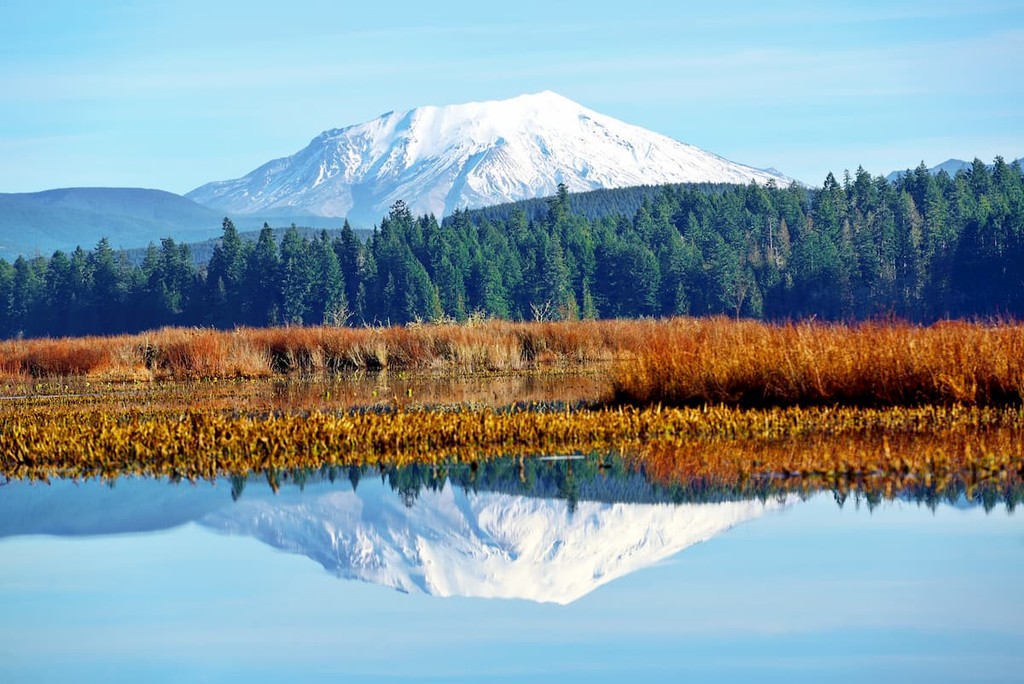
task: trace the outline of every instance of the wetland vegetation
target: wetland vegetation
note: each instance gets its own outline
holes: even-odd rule
[[[770,324],[722,319],[510,323],[500,321],[385,328],[288,328],[228,331],[168,329],[136,336],[54,340],[17,340],[0,343],[0,365],[5,375],[0,411],[0,469],[6,478],[114,478],[131,473],[194,480],[257,474],[273,483],[284,473],[355,467],[402,468],[419,464],[432,472],[463,463],[478,468],[496,458],[594,454],[620,458],[653,481],[672,487],[775,487],[789,491],[834,490],[839,497],[855,491],[888,497],[904,491],[980,493],[1016,505],[1024,472],[1024,330],[1019,326],[952,323],[928,327],[905,325]]]

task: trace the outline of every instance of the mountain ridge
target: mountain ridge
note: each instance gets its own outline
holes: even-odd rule
[[[155,240],[172,235],[177,241],[200,240],[206,238],[219,229],[221,214],[176,194],[156,189],[128,188],[77,187],[53,189],[30,193],[2,193],[0,199],[0,256],[27,254],[37,251],[46,254],[58,249],[70,250],[79,245],[87,249],[92,248],[103,236],[115,247],[136,245],[139,239]]]
[[[959,171],[971,169],[974,161],[968,161],[956,158],[950,158],[943,162],[928,168],[928,172],[933,175],[937,174],[943,170],[951,177],[956,175]],[[885,179],[891,183],[897,181],[902,177],[913,173],[913,169],[907,168],[908,169],[895,170],[886,175]],[[1011,164],[1024,164],[1024,157],[1006,163]],[[993,164],[986,164],[987,168],[991,169]]]
[[[197,243],[221,237],[224,213],[199,204],[180,195],[159,189],[108,187],[70,187],[27,193],[0,193],[0,257],[11,261],[18,256],[50,255],[57,250],[71,252],[78,246],[89,251],[104,237],[116,249],[144,248],[150,242],[156,243],[165,238],[172,238],[178,243]],[[279,226],[294,223],[315,228],[341,228],[342,221],[330,218],[280,212],[277,216],[272,213],[239,217],[235,222],[240,229],[257,230],[265,220]]]

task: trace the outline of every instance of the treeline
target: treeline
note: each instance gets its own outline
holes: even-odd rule
[[[222,238],[218,237],[202,241],[188,243],[189,253],[193,263],[197,267],[205,267],[210,261],[217,245],[221,243]],[[141,266],[144,262],[149,249],[145,247],[123,249],[123,253],[130,267]],[[325,229],[297,226],[299,234],[310,240],[321,236]],[[289,227],[273,227],[271,232],[276,242],[279,246]],[[240,236],[244,241],[255,242],[259,233],[258,229],[249,231],[240,231]],[[371,230],[358,228],[353,230],[361,242],[365,242],[371,234]],[[333,239],[341,236],[342,228],[326,228],[329,239]]]
[[[415,463],[394,467],[365,465],[327,466],[317,469],[272,471],[263,475],[231,476],[232,498],[238,501],[249,482],[267,481],[275,491],[288,482],[302,488],[308,485],[347,479],[356,491],[364,478],[378,478],[401,497],[406,506],[412,507],[424,491],[437,493],[450,486],[474,493],[489,492],[546,499],[562,499],[568,501],[570,513],[575,510],[579,502],[622,503],[638,504],[693,503],[709,504],[735,501],[783,499],[790,490],[782,481],[770,478],[759,478],[739,484],[705,478],[695,478],[687,481],[657,482],[646,476],[640,463],[612,454],[570,454],[560,458],[512,457],[508,456],[476,461],[470,464],[454,462],[440,465]]]
[[[267,226],[255,241],[243,239],[228,218],[207,265],[195,266],[189,247],[167,239],[148,248],[140,264],[132,266],[103,239],[95,249],[0,263],[0,335],[5,337],[130,332],[167,325],[230,327],[238,325],[403,323],[444,319],[462,320],[474,314],[522,320],[722,314],[771,320],[816,317],[830,321],[890,317],[925,322],[948,317],[1021,317],[1024,313],[1024,180],[1020,166],[997,158],[990,168],[979,160],[955,176],[932,174],[923,166],[891,183],[860,169],[839,181],[829,173],[821,189],[767,186],[666,186],[645,198],[633,213],[612,212],[592,218],[572,210],[573,198],[563,189],[532,219],[522,207],[512,207],[504,218],[493,212],[457,212],[440,223],[432,216],[415,217],[398,201],[364,244],[347,224],[338,234],[309,237],[293,227],[279,242]]]
[[[307,485],[347,480],[356,491],[364,478],[380,478],[409,507],[413,507],[423,491],[440,492],[447,487],[455,487],[467,492],[494,492],[518,496],[567,500],[569,512],[575,511],[579,502],[646,504],[716,504],[735,501],[777,501],[793,495],[806,499],[821,491],[831,491],[838,506],[842,508],[848,503],[873,510],[885,500],[902,500],[935,510],[941,505],[964,507],[982,506],[987,513],[1002,502],[1011,513],[1024,501],[1024,487],[1019,476],[970,483],[961,477],[908,481],[897,487],[884,479],[862,479],[855,488],[830,486],[820,482],[811,483],[800,478],[784,479],[763,477],[734,482],[703,478],[662,482],[653,480],[645,474],[641,463],[632,465],[616,455],[589,455],[557,460],[510,457],[483,459],[471,465],[455,463],[443,465],[415,464],[392,467],[357,465],[274,471],[259,475],[235,475],[230,477],[232,499],[240,499],[249,483],[268,483],[275,492],[289,484],[303,488]]]

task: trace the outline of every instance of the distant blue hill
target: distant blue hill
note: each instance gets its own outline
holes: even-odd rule
[[[32,193],[0,194],[0,257],[9,261],[20,255],[30,256],[38,254],[49,257],[55,250],[73,251],[78,245],[89,250],[105,236],[115,249],[142,247],[168,237],[178,242],[198,242],[221,236],[224,214],[172,193],[158,190],[134,188],[65,188]],[[257,229],[266,221],[275,226],[293,223],[313,227],[340,227],[344,220],[332,218],[278,215],[273,217],[251,216],[240,217],[234,221],[240,229]]]
[[[945,171],[951,177],[955,176],[958,171],[968,169],[972,166],[972,162],[959,159],[949,159],[939,164],[929,168],[929,172],[933,175],[937,174],[941,171]],[[912,173],[913,169],[907,169],[890,172],[885,178],[892,183],[908,173]],[[1024,164],[1024,158],[1016,160],[1019,163]],[[991,168],[991,164],[986,165]]]
[[[90,250],[103,237],[107,237],[114,247],[138,245],[170,236],[190,240],[200,240],[218,233],[222,217],[218,213],[175,194],[157,190],[126,188],[67,188],[32,193],[0,194],[0,256],[11,260],[19,254],[31,255],[37,252],[47,257],[58,248],[69,252],[79,245]]]

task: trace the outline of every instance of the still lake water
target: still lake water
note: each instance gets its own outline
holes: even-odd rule
[[[619,473],[565,486],[564,478],[531,478],[528,495],[516,491],[507,477],[438,481],[362,473],[358,476],[281,483],[277,492],[259,478],[192,485],[122,477],[112,485],[100,482],[6,483],[0,490],[0,682],[354,681],[449,682],[845,681],[1024,682],[1024,523],[1002,503],[988,511],[965,500],[930,507],[898,499],[870,506],[851,497],[841,507],[829,491],[804,499],[783,495],[744,500],[719,492],[682,497],[646,484],[640,476]]]

